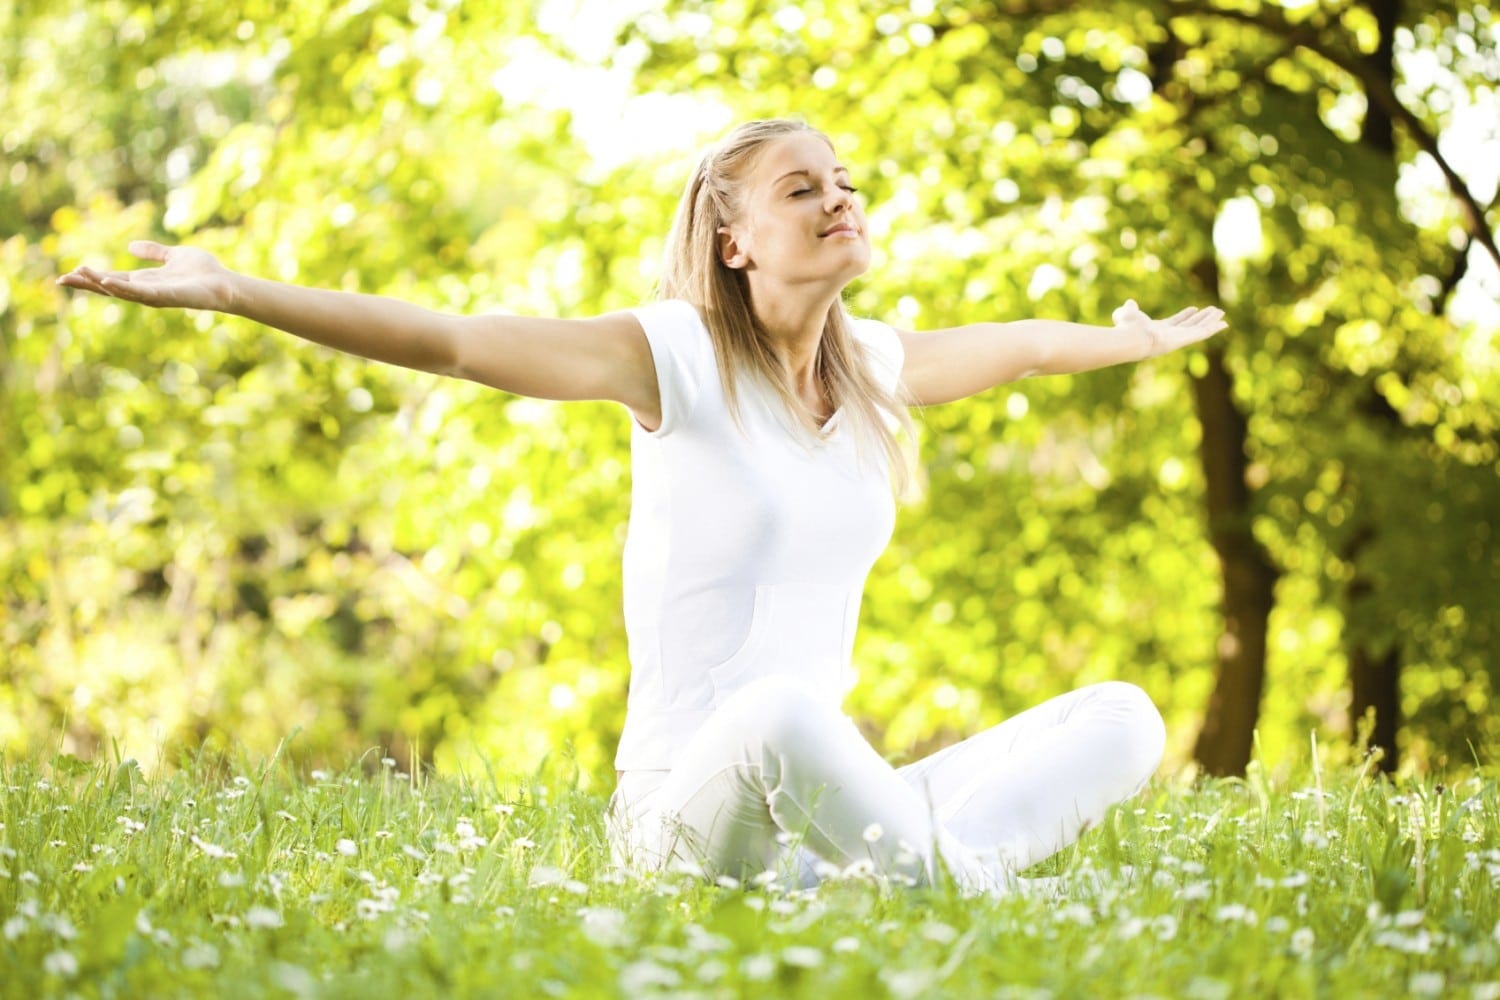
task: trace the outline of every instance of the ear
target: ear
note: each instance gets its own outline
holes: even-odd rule
[[[732,269],[743,269],[749,264],[749,256],[746,249],[730,227],[723,226],[718,229],[718,251],[721,261],[728,267]]]

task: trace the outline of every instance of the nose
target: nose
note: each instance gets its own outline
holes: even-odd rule
[[[826,206],[828,211],[835,214],[841,211],[847,212],[852,209],[853,203],[852,194],[843,188],[835,186],[832,190],[832,194]]]

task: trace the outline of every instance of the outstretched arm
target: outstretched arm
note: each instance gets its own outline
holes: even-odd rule
[[[1002,384],[1033,375],[1076,373],[1157,356],[1209,337],[1226,327],[1222,310],[1215,308],[1188,308],[1167,319],[1152,320],[1131,300],[1113,313],[1114,327],[1036,319],[999,323],[983,323],[923,333],[898,332],[906,353],[901,377],[915,405],[926,406],[963,399]]]
[[[58,279],[60,284],[155,307],[208,309],[241,316],[342,351],[405,367],[477,381],[516,394],[556,400],[606,399],[621,402],[643,419],[659,416],[660,398],[649,345],[636,317],[624,312],[587,319],[572,320],[493,315],[463,317],[440,313],[387,297],[308,288],[255,278],[227,270],[206,250],[182,246],[169,247],[145,240],[130,243],[131,253],[164,266],[128,271],[100,271],[82,266]]]

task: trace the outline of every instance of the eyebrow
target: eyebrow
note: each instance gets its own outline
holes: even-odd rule
[[[789,172],[776,179],[775,183],[779,183],[789,177],[800,175],[811,176],[811,172],[804,169]],[[841,166],[836,166],[833,172],[840,173],[849,174],[848,168]]]

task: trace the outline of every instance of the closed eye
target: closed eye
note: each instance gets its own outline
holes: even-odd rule
[[[788,197],[796,197],[804,194],[811,193],[813,189],[807,188],[791,191]],[[839,185],[842,189],[850,193],[856,193],[860,190],[855,187],[844,185]]]

